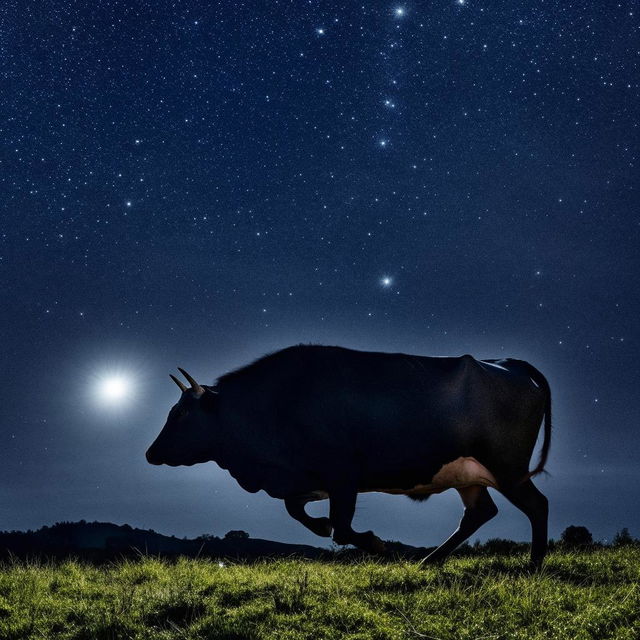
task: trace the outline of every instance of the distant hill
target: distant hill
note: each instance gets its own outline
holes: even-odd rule
[[[249,537],[244,531],[229,531],[224,538],[206,535],[193,539],[183,539],[158,533],[154,531],[134,528],[127,524],[117,525],[112,523],[79,521],[57,523],[52,526],[45,526],[35,531],[22,531],[0,532],[0,559],[15,556],[22,558],[37,556],[59,558],[75,557],[98,562],[124,557],[135,557],[141,555],[153,555],[171,558],[179,556],[229,558],[252,560],[263,558],[296,556],[312,559],[340,558],[367,555],[357,550],[349,548],[336,551],[306,545],[290,544]],[[428,550],[409,546],[398,542],[387,542],[387,548],[392,556],[410,558],[422,558]]]
[[[0,532],[0,560],[12,557],[25,558],[37,557],[50,558],[77,558],[97,563],[121,558],[148,555],[172,558],[180,556],[236,559],[253,561],[258,559],[296,556],[309,559],[344,560],[366,558],[368,554],[351,547],[331,549],[252,538],[244,531],[230,531],[222,538],[206,534],[194,539],[179,538],[158,533],[154,531],[134,528],[127,524],[122,525],[100,522],[82,522],[62,522],[33,531],[22,532],[18,531]],[[466,556],[489,555],[509,555],[529,552],[529,543],[496,538],[481,543],[463,544],[453,553]],[[603,543],[593,541],[587,527],[571,525],[564,530],[560,541],[549,540],[550,549],[596,550],[604,547]],[[402,559],[411,561],[423,559],[435,547],[414,547],[395,541],[385,541],[387,553],[378,560],[394,561]],[[610,546],[640,548],[640,539],[634,538],[625,527],[616,534]]]
[[[41,555],[57,557],[74,556],[96,559],[144,554],[157,555],[165,557],[182,555],[193,557],[197,556],[251,558],[295,555],[310,558],[319,558],[330,553],[325,549],[304,545],[290,544],[251,538],[241,532],[231,532],[224,538],[205,536],[194,539],[183,539],[158,533],[152,530],[137,529],[127,525],[118,525],[110,523],[82,522],[65,522],[43,527],[37,531],[0,533],[0,557]]]

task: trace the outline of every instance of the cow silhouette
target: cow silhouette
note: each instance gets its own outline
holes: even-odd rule
[[[331,346],[299,345],[280,350],[219,378],[214,386],[202,385],[181,368],[189,387],[171,374],[182,393],[179,402],[171,409],[166,424],[146,454],[149,464],[178,466],[215,461],[249,492],[265,491],[272,497],[283,500],[289,514],[319,536],[332,536],[337,544],[351,544],[370,552],[384,552],[384,543],[370,531],[356,533],[351,526],[358,493],[376,491],[423,500],[430,495],[455,487],[462,499],[465,511],[456,532],[422,561],[428,563],[443,559],[498,512],[487,488],[495,488],[528,516],[532,529],[531,563],[538,568],[546,555],[548,502],[530,479],[544,470],[551,442],[551,394],[546,378],[528,362],[513,359],[477,360],[468,354],[458,357],[430,357],[391,353],[366,352]],[[329,517],[311,517],[304,511],[307,502],[329,498]],[[544,436],[538,465],[530,472],[529,465],[544,418]]]

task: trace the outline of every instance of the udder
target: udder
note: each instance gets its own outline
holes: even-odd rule
[[[438,493],[450,488],[461,488],[478,485],[488,487],[497,487],[497,481],[490,471],[473,457],[461,457],[442,466],[433,478],[429,484],[419,484],[410,489],[379,489],[378,491],[394,494],[402,494],[410,496]]]

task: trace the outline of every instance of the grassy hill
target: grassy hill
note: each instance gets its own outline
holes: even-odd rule
[[[640,636],[640,550],[635,546],[576,553],[553,551],[540,575],[525,572],[526,555],[452,557],[444,566],[422,569],[413,562],[350,562],[284,559],[246,564],[208,559],[179,559],[174,562],[149,557],[97,566],[71,561],[49,563],[12,560],[0,565],[0,638],[8,640],[54,638],[97,640],[110,638],[153,639],[192,639],[219,638],[228,640],[322,638],[471,640],[545,638],[637,640]]]

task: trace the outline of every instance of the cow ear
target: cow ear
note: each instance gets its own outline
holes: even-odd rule
[[[209,388],[205,387],[204,392],[200,398],[200,402],[202,407],[207,411],[213,411],[217,405],[219,393]]]

